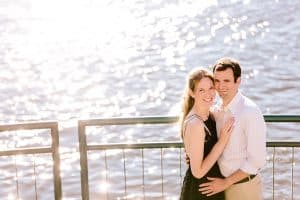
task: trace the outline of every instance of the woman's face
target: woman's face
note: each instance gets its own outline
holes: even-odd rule
[[[202,106],[209,107],[213,105],[215,99],[216,93],[215,88],[213,82],[210,78],[206,77],[203,77],[195,86],[194,91],[191,92],[191,96],[195,99],[195,103]]]

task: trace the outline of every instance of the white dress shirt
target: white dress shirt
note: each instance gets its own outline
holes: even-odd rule
[[[257,174],[260,168],[262,168],[266,162],[266,127],[262,113],[256,104],[251,100],[238,92],[229,104],[225,108],[221,105],[216,107],[214,112],[217,126],[217,132],[219,137],[221,128],[228,117],[233,116],[235,120],[233,131],[231,134],[230,139],[225,148],[224,151],[218,161],[219,166],[222,173],[226,178],[239,169],[249,174]]]

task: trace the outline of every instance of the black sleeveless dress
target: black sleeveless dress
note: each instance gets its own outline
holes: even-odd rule
[[[188,168],[184,179],[180,197],[180,200],[225,200],[225,196],[223,192],[218,193],[209,197],[203,194],[199,191],[199,185],[202,183],[208,182],[207,177],[215,177],[224,178],[221,174],[218,164],[216,162],[206,175],[199,179],[193,176],[191,171],[191,167]],[[215,144],[216,144],[217,140],[216,124],[212,116],[208,116],[210,117],[205,121],[204,122],[206,126],[209,129],[210,133],[210,135],[206,129],[205,131],[206,133],[204,147],[204,158],[207,156],[212,149]]]

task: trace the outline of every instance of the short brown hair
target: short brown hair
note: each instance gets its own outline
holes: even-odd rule
[[[240,76],[241,78],[241,67],[238,61],[232,58],[226,57],[219,59],[213,66],[213,72],[218,71],[223,71],[229,68],[231,68],[233,72],[234,78],[235,83]]]

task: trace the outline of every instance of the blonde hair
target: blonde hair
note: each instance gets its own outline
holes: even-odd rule
[[[194,98],[191,97],[189,93],[190,89],[192,91],[194,91],[197,83],[204,78],[208,78],[212,80],[214,84],[214,80],[213,75],[208,69],[201,67],[200,67],[193,69],[189,74],[186,82],[186,86],[184,90],[182,101],[182,110],[179,122],[180,122],[180,133],[182,140],[183,138],[183,132],[184,122],[186,117],[191,110],[194,105]]]

